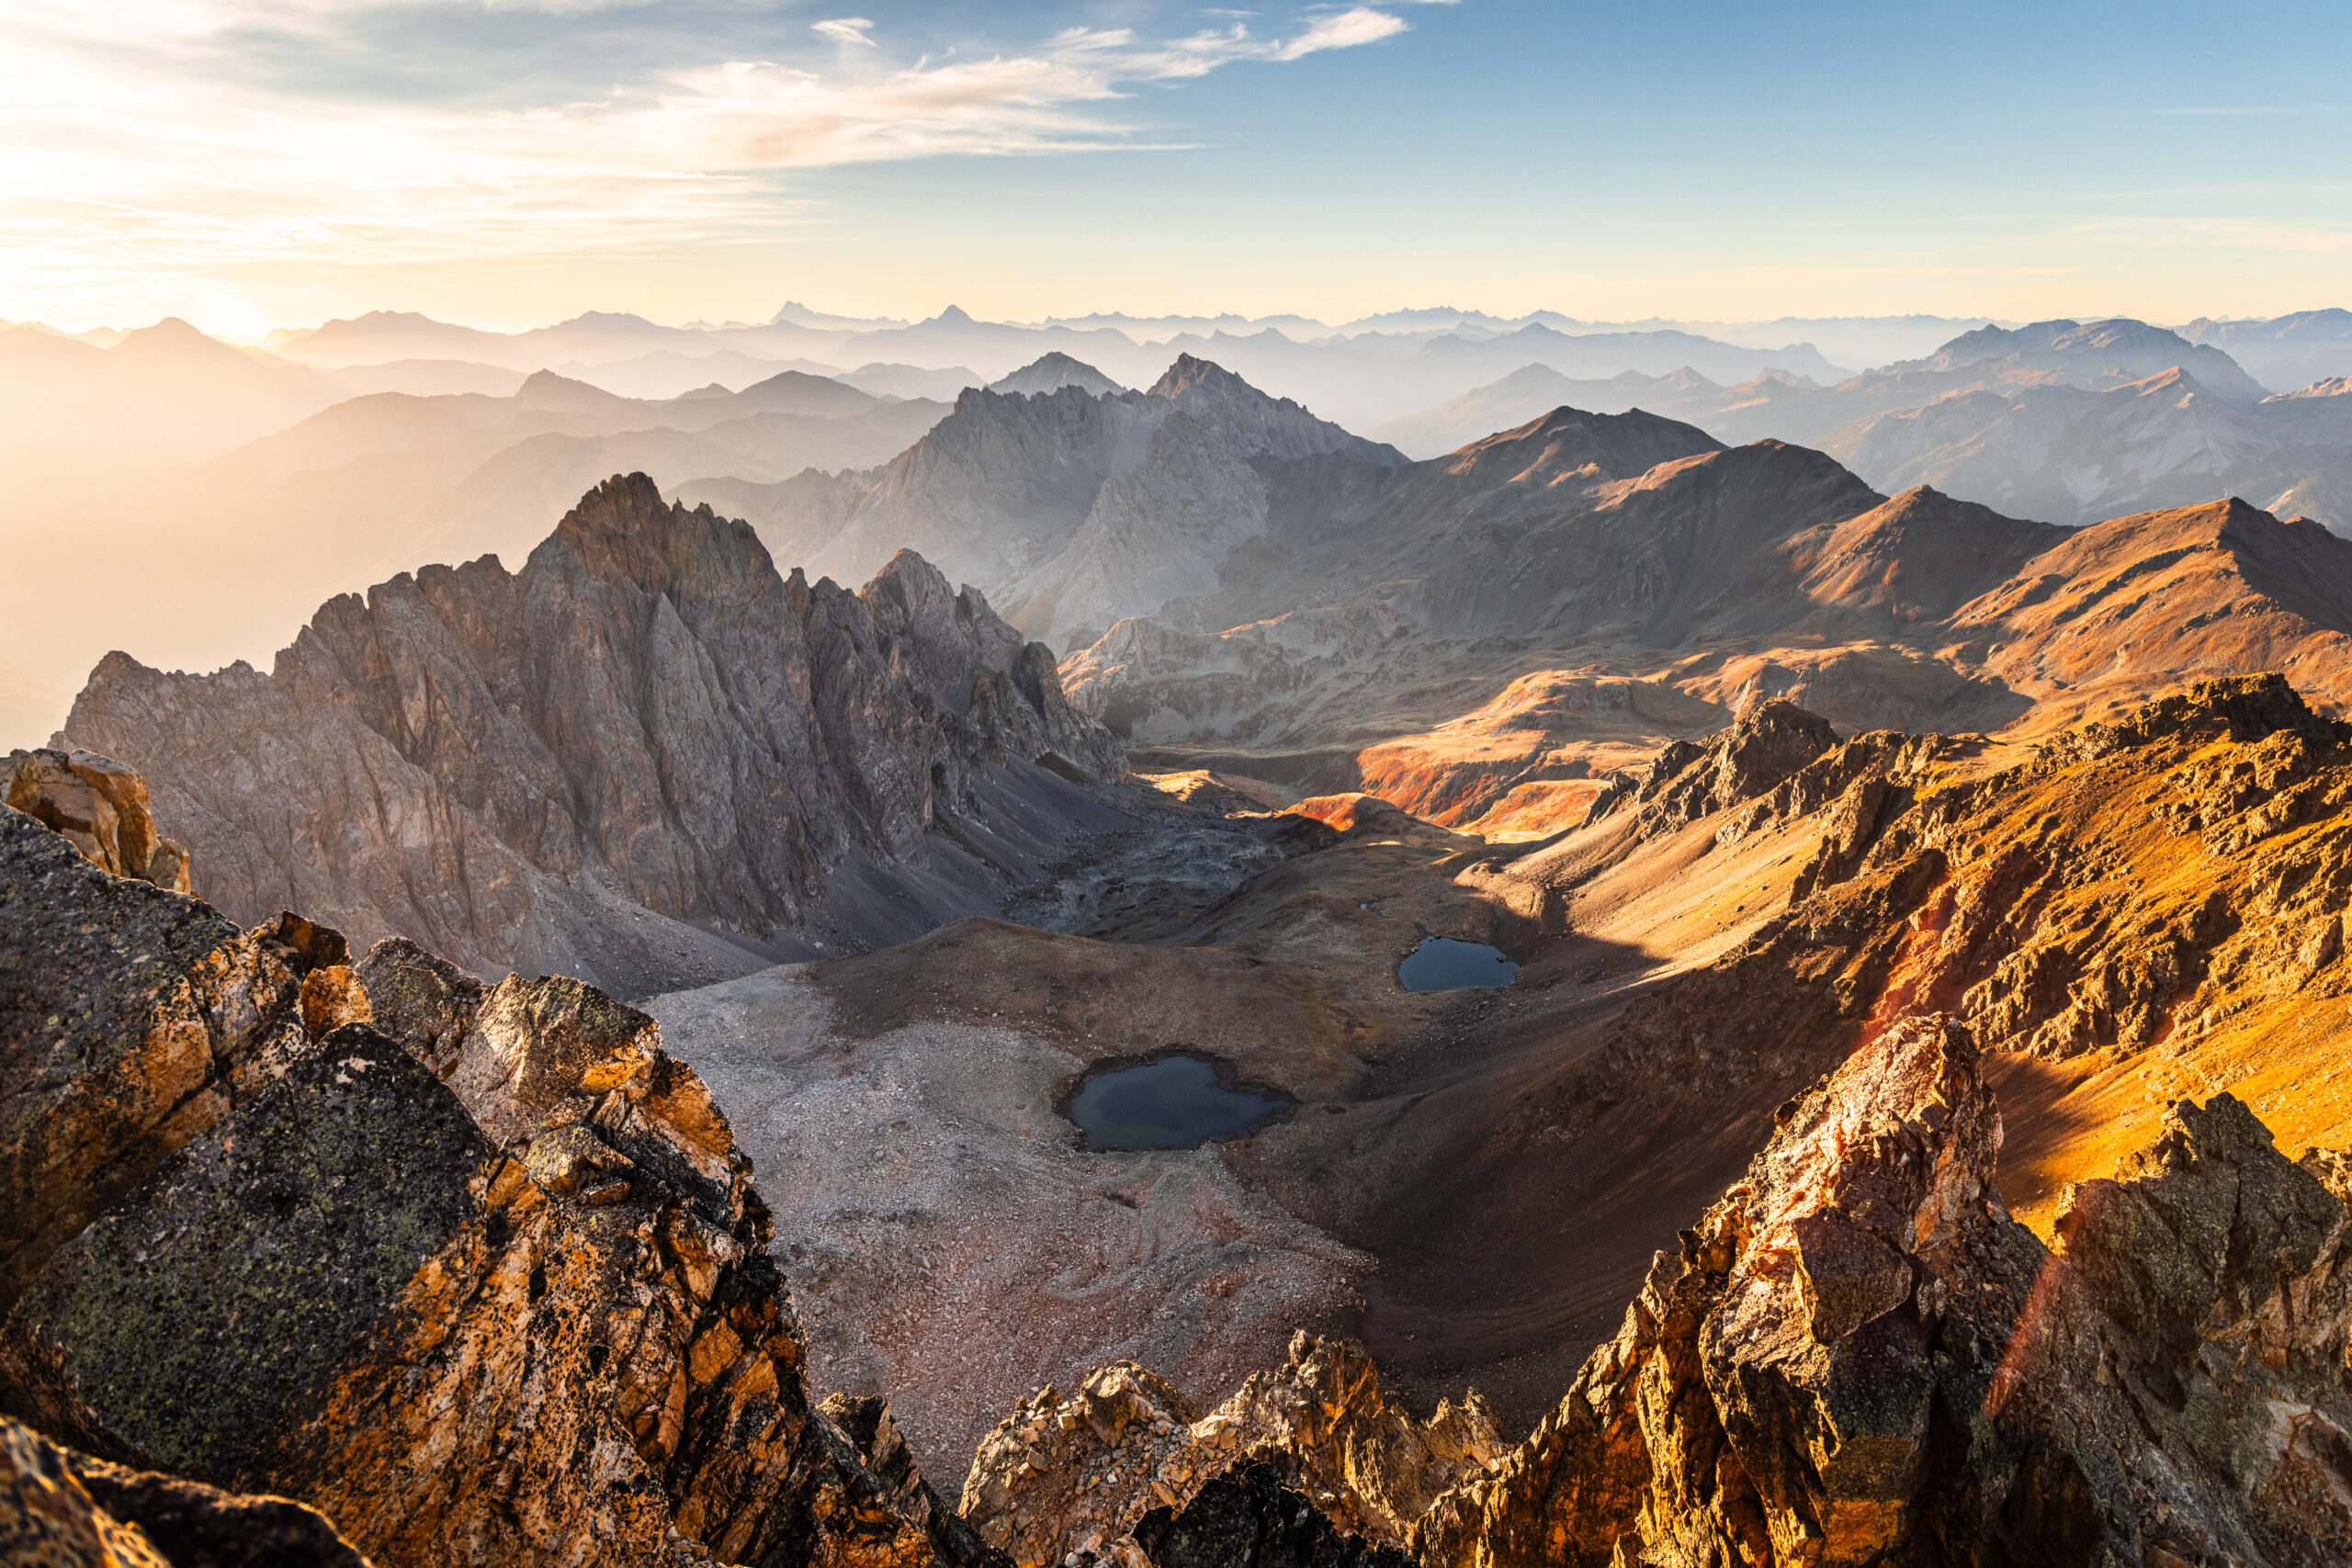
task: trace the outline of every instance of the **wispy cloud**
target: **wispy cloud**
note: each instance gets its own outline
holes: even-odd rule
[[[868,35],[876,24],[870,19],[862,17],[843,17],[820,20],[811,24],[812,30],[845,44],[873,47],[876,41]]]
[[[1388,39],[1408,27],[1394,11],[1367,5],[1300,16],[1283,28],[1237,17],[1187,35],[1156,37],[1130,28],[1073,28],[1020,46],[912,55],[862,16],[814,19],[803,58],[673,58],[625,81],[533,82],[533,101],[502,101],[475,88],[460,106],[334,91],[323,67],[257,82],[240,53],[264,28],[281,56],[326,55],[390,17],[410,27],[468,11],[505,27],[558,27],[621,0],[475,0],[468,6],[295,0],[121,0],[100,8],[64,0],[15,0],[0,25],[13,82],[0,107],[0,305],[20,311],[41,294],[108,277],[195,276],[224,265],[273,261],[296,269],[612,253],[770,235],[802,217],[778,182],[794,170],[912,157],[1016,155],[1182,144],[1133,110],[1134,91],[1251,62],[1276,64]]]
[[[1306,31],[1279,47],[1272,58],[1287,61],[1322,51],[1352,47],[1382,40],[1407,29],[1408,24],[1394,14],[1359,6],[1316,20]]]

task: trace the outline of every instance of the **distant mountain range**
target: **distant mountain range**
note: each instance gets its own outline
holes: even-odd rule
[[[1414,457],[1434,456],[1566,404],[1600,412],[1640,407],[1692,423],[1726,443],[1774,438],[1815,446],[1835,455],[1871,483],[1891,491],[1920,483],[2041,520],[2074,524],[2234,492],[2288,514],[2310,514],[2334,526],[2352,526],[2352,406],[2321,386],[2271,397],[2222,351],[2140,321],[2119,320],[2088,323],[2060,321],[1969,332],[1928,355],[1829,385],[1779,372],[1724,387],[1694,370],[1579,380],[1535,364],[1373,433]]]
[[[2329,705],[2352,705],[2352,541],[2229,498],[2125,516],[2077,531],[2006,515],[1919,484],[1890,498],[1824,453],[1770,440],[1726,448],[1695,427],[1641,412],[1605,416],[1565,410],[1457,452],[1382,475],[1357,491],[1346,517],[1283,516],[1218,593],[1122,623],[1062,664],[1071,698],[1140,748],[1138,766],[1221,768],[1318,792],[1363,787],[1452,826],[1515,811],[1514,794],[1588,781],[1676,737],[1703,734],[1761,698],[1787,697],[1848,728],[2034,731],[2108,715],[2181,679],[2278,668]],[[2053,389],[2093,400],[2128,394]]]
[[[17,504],[0,543],[22,568],[0,582],[0,607],[21,637],[0,689],[0,722],[32,739],[53,724],[57,694],[98,652],[135,638],[157,657],[199,663],[266,652],[311,604],[422,558],[516,552],[584,486],[629,468],[760,524],[786,558],[856,581],[916,539],[1035,636],[1089,641],[1119,617],[1218,592],[1227,556],[1239,571],[1290,517],[1359,517],[1365,486],[1399,458],[1434,457],[1570,406],[1599,413],[1645,408],[1734,445],[1768,437],[1826,449],[1883,493],[1920,484],[2039,521],[2074,523],[2234,493],[2261,507],[2346,526],[2345,398],[2319,378],[2267,397],[2224,344],[2300,370],[2332,367],[2346,313],[2191,325],[2189,336],[2130,320],[2007,325],[1921,318],[1724,325],[1719,337],[1657,321],[1610,328],[1548,313],[1509,321],[1461,310],[1396,312],[1332,329],[1295,320],[1086,318],[1024,327],[948,311],[920,322],[829,317],[795,306],[768,321],[679,328],[611,312],[508,335],[385,311],[275,338],[277,354],[219,344],[181,322],[71,337],[34,326],[0,331],[0,447]],[[1158,438],[1158,414],[1116,436],[1118,416],[1062,401],[1075,423],[1045,443],[1028,415],[950,462],[948,437],[917,447],[963,395],[1136,400],[1183,358],[1215,366],[1319,443],[1307,457],[1280,457],[1240,426]],[[1910,355],[1851,376],[1807,335]],[[91,518],[105,518],[107,570],[81,564]],[[1358,430],[1395,453],[1352,457]]]
[[[947,419],[887,466],[861,473],[804,473],[777,484],[707,479],[679,485],[677,494],[752,520],[777,558],[803,563],[812,574],[860,581],[903,547],[919,549],[953,577],[983,585],[1012,624],[1059,647],[1091,639],[1121,617],[1149,612],[1170,598],[1216,591],[1218,566],[1236,547],[1264,533],[1287,466],[1329,457],[1378,468],[1403,466],[1403,456],[1314,416],[1292,400],[1269,397],[1224,367],[1182,355],[1147,393],[1124,390],[1091,367],[1057,355],[987,389],[967,389]]]

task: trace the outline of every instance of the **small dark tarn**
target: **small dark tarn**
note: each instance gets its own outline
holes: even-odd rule
[[[1093,1151],[1185,1149],[1241,1134],[1292,1109],[1294,1102],[1283,1096],[1221,1082],[1218,1065],[1195,1055],[1170,1055],[1149,1062],[1097,1074],[1086,1080],[1067,1104],[1066,1112],[1086,1134],[1086,1147]]]
[[[1399,964],[1398,978],[1408,990],[1419,992],[1469,988],[1492,988],[1511,985],[1521,965],[1504,958],[1497,947],[1430,935]]]

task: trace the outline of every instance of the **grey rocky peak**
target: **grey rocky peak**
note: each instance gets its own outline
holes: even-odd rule
[[[988,390],[1001,393],[1029,394],[1049,393],[1071,386],[1098,397],[1116,394],[1126,389],[1101,371],[1060,351],[1054,351],[988,385]]]
[[[745,972],[776,958],[909,937],[944,919],[989,910],[1077,826],[1107,813],[1076,781],[1115,778],[1123,763],[1115,742],[1063,700],[1053,658],[911,552],[900,552],[859,592],[779,573],[748,525],[666,502],[641,473],[600,484],[513,573],[493,558],[425,569],[326,604],[266,676],[240,664],[212,675],[169,674],[110,654],[74,705],[65,734],[135,764],[193,846],[213,903],[247,922],[286,907],[306,908],[365,943],[401,934],[477,973],[522,968],[579,974],[630,994]]]

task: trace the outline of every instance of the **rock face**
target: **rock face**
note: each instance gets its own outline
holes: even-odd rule
[[[111,1464],[61,1449],[20,1423],[0,1416],[0,1561],[69,1568],[226,1568],[266,1563],[275,1568],[368,1568],[367,1561],[316,1511],[281,1497],[236,1495],[170,1476]]]
[[[69,752],[45,749],[12,754],[6,804],[62,835],[91,862],[113,875],[135,877],[173,892],[190,892],[190,870],[186,847],[161,835],[155,827],[144,782],[136,773],[111,759],[79,750]]]
[[[1788,701],[1771,699],[1741,711],[1729,728],[1702,744],[1678,741],[1661,749],[1642,771],[1611,773],[1592,803],[1589,820],[1598,821],[1623,810],[1634,815],[1636,833],[1645,838],[1764,795],[1832,749],[1838,739],[1826,721]]]
[[[640,474],[609,481],[583,499],[516,575],[489,558],[457,569],[435,567],[327,604],[266,677],[239,664],[212,676],[169,675],[111,654],[77,701],[66,731],[142,771],[165,818],[194,844],[209,898],[247,922],[284,907],[305,908],[364,942],[397,933],[479,973],[513,966],[582,974],[628,993],[742,972],[823,942],[856,948],[992,908],[1074,829],[1109,815],[1069,779],[1115,777],[1122,765],[1115,742],[1063,702],[1052,659],[912,555],[901,555],[859,594],[779,576],[747,526],[666,504]]]
[[[1932,1017],[1905,1021],[1860,1051],[1817,1089],[1783,1108],[1781,1131],[1740,1182],[1656,1267],[1617,1338],[1596,1352],[1554,1416],[1497,1470],[1440,1500],[1413,1533],[1422,1561],[1443,1563],[2065,1562],[2318,1563],[2352,1550],[2343,1434],[2352,1411],[2339,1375],[2352,1317],[2345,1284],[2346,1213],[2320,1181],[2279,1155],[2258,1122],[2232,1098],[2175,1108],[2161,1141],[2118,1174],[2074,1194],[2053,1254],[2007,1216],[1990,1186],[2001,1123],[1965,1033]]]
[[[74,1062],[36,1011],[62,1006],[12,983],[6,1044],[49,1091],[10,1115],[34,1156],[62,1142],[120,1151],[91,1179],[81,1224],[42,1224],[10,1257],[21,1286],[0,1329],[0,1400],[49,1436],[104,1459],[237,1491],[281,1493],[316,1507],[378,1563],[638,1563],[710,1551],[729,1562],[907,1564],[973,1561],[978,1548],[944,1517],[899,1511],[920,1477],[878,1477],[804,1392],[802,1343],[768,1248],[771,1226],[726,1122],[695,1075],[662,1053],[653,1021],[571,979],[509,980],[489,989],[397,942],[356,967],[390,981],[382,1023],[340,1022],[315,1043],[301,1032],[296,961],[344,972],[345,1012],[359,984],[334,932],[288,917],[245,938],[197,904],[96,872],[61,839],[12,812],[0,876],[17,929],[78,931],[98,957],[60,942],[48,966],[93,989],[117,984],[104,955],[143,967],[147,996],[187,998],[239,955],[277,981],[272,1050],[224,1041],[230,1082],[186,1097],[213,1114],[189,1134]],[[46,1217],[61,1162],[18,1156],[0,1213]],[[196,922],[153,931],[130,922],[159,904]],[[251,984],[219,1010],[259,1012]],[[139,1037],[101,1019],[107,1041]]]
[[[1050,1565],[1073,1551],[1130,1560],[1136,1542],[1157,1562],[1147,1516],[1204,1506],[1214,1512],[1231,1501],[1210,1495],[1228,1472],[1264,1465],[1343,1529],[1393,1547],[1438,1495],[1498,1461],[1507,1449],[1483,1401],[1474,1393],[1460,1405],[1445,1402],[1428,1422],[1418,1421],[1383,1398],[1376,1371],[1359,1347],[1295,1334],[1284,1366],[1253,1374],[1218,1409],[1199,1419],[1182,1396],[1151,1372],[1130,1362],[1100,1369],[1067,1401],[1050,1386],[1030,1398],[981,1442],[965,1486],[962,1511],[984,1540],[1023,1565]]]

